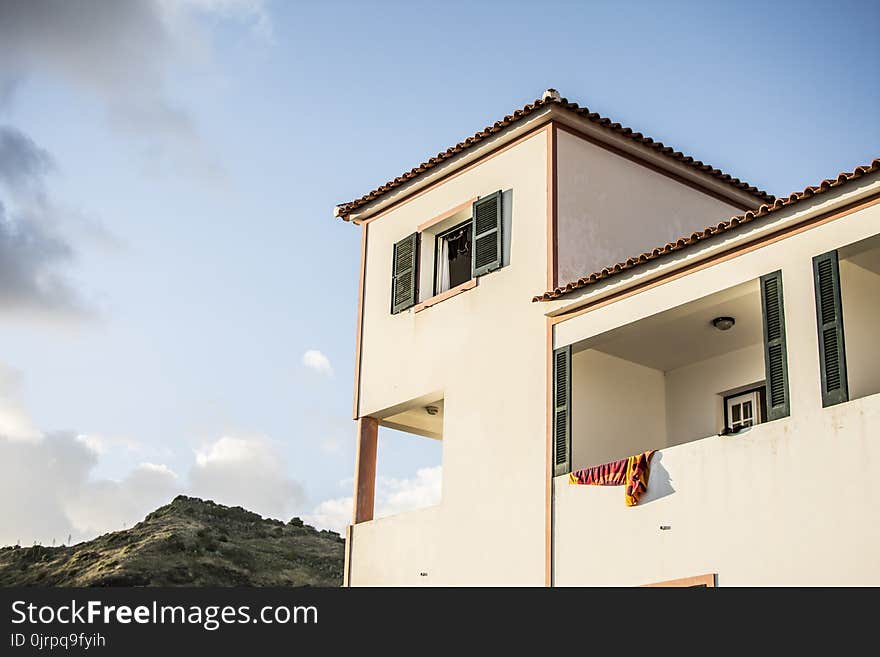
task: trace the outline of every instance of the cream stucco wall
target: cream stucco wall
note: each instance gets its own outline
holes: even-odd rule
[[[852,399],[880,392],[880,275],[843,259],[840,264],[841,291],[843,307],[849,395]]]
[[[555,346],[572,343],[782,269],[791,407],[791,417],[758,426],[738,437],[713,437],[661,450],[652,470],[648,494],[639,507],[625,508],[621,488],[569,487],[561,477],[554,481],[554,583],[561,585],[643,584],[710,572],[718,573],[720,585],[825,584],[880,584],[880,563],[873,548],[880,539],[880,524],[871,521],[880,506],[880,491],[863,483],[873,480],[880,454],[880,396],[872,395],[823,410],[821,402],[812,256],[880,234],[880,205],[874,205],[675,279],[561,323],[555,328]],[[847,333],[854,331],[852,315],[845,317]]]
[[[573,280],[740,213],[741,209],[571,134],[560,130],[557,137],[558,170],[557,175],[558,201],[557,215],[558,237],[558,282],[563,283]]]
[[[723,426],[723,393],[762,382],[764,378],[763,345],[755,344],[665,372],[591,349],[573,353],[572,361],[572,468],[577,469],[615,460],[647,450],[677,445],[717,434]]]
[[[813,407],[787,419],[760,425],[736,437],[712,437],[663,450],[654,456],[648,490],[638,507],[626,507],[621,487],[569,486],[561,476],[555,480],[555,585],[638,585],[715,572],[720,586],[783,585],[880,585],[880,564],[875,547],[880,543],[880,523],[875,521],[880,502],[880,488],[871,485],[880,455],[876,432],[880,422],[880,394],[825,409]]]
[[[437,507],[355,525],[352,529],[351,581],[353,585],[386,584],[418,585],[457,584],[543,585],[545,564],[546,388],[546,322],[541,305],[528,303],[530,293],[546,285],[547,180],[547,136],[542,132],[448,180],[368,224],[359,414],[382,416],[383,410],[430,393],[441,392],[444,402],[442,503]],[[413,232],[419,224],[476,196],[487,194],[504,189],[506,267],[479,278],[479,286],[418,313],[411,311],[390,315],[392,244]],[[504,536],[504,549],[498,550],[491,536]]]
[[[664,372],[625,360],[593,349],[572,354],[572,468],[576,469],[600,464],[666,445],[666,405]],[[619,409],[609,414],[608,409]]]
[[[352,561],[350,567],[350,579],[353,586],[405,586],[446,584],[456,564],[444,558],[443,554],[448,537],[444,537],[444,531],[448,534],[450,530],[444,519],[447,515],[441,506],[434,506],[358,524],[352,527],[351,540]]]
[[[667,409],[667,445],[671,446],[717,434],[723,427],[723,393],[763,381],[765,377],[763,345],[757,344],[681,367],[666,373]]]

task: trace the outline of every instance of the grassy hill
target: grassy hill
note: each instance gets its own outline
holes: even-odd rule
[[[0,586],[341,586],[343,577],[344,541],[336,532],[319,531],[296,518],[287,523],[262,517],[239,507],[228,507],[194,498],[179,495],[171,503],[156,510],[132,528],[103,535],[93,540],[66,547],[0,547]]]

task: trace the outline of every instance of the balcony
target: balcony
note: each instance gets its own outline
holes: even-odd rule
[[[654,455],[647,492],[636,507],[626,507],[621,487],[572,486],[564,476],[554,479],[554,584],[559,585],[623,586],[646,584],[707,573],[718,573],[718,586],[802,585],[807,571],[812,585],[858,586],[876,580],[876,556],[872,547],[880,542],[880,524],[866,520],[864,509],[880,508],[880,490],[871,484],[880,455],[877,430],[880,425],[880,393],[828,408],[814,407],[811,411],[760,425],[737,437],[713,436],[663,449]]]
[[[675,446],[721,433],[727,425],[742,430],[766,420],[762,310],[758,279],[737,286],[613,330],[572,345],[571,374],[572,419],[571,430],[572,470],[596,465],[648,450]],[[731,318],[734,324],[723,330],[712,323],[718,318]]]
[[[762,302],[758,278],[571,344],[571,466],[579,470],[655,448],[647,490],[636,507],[625,506],[623,488],[569,485],[567,475],[553,478],[553,580],[556,585],[640,585],[716,572],[719,586],[800,585],[807,571],[814,585],[859,585],[876,580],[876,559],[870,547],[880,541],[880,525],[866,520],[865,510],[878,508],[880,493],[871,485],[880,456],[880,386],[877,338],[880,304],[880,236],[838,248],[840,297],[845,351],[839,378],[848,385],[848,394],[828,404],[824,388],[831,366],[822,369],[815,297],[809,256],[784,268],[786,328],[790,414],[768,422]],[[731,322],[712,322],[725,316],[735,320],[727,330],[718,330]]]

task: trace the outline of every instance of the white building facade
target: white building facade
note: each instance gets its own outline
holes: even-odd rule
[[[337,215],[358,225],[362,235],[354,409],[358,430],[354,518],[347,532],[346,585],[639,585],[665,583],[725,585],[880,584],[878,511],[880,496],[870,484],[880,459],[880,245],[880,160],[781,200],[579,107],[549,89],[543,97],[392,182],[335,210]],[[441,440],[443,480],[440,505],[385,518],[373,518],[378,429],[382,426],[408,431],[415,440]],[[570,486],[568,473],[647,451],[654,452],[647,491],[636,506],[626,507],[621,487]]]

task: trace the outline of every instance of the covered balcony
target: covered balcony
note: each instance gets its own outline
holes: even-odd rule
[[[880,417],[880,356],[876,342],[880,323],[880,236],[876,235],[820,253],[830,240],[788,244],[771,253],[756,252],[755,258],[693,275],[692,284],[646,291],[625,313],[635,313],[652,304],[661,311],[624,323],[614,323],[624,312],[610,306],[563,334],[570,347],[568,387],[568,452],[563,472],[557,458],[553,482],[552,575],[555,585],[636,585],[713,573],[720,585],[798,584],[807,570],[816,584],[862,584],[877,562],[864,547],[880,541],[878,524],[865,522],[865,510],[880,504],[880,494],[869,485],[878,456],[876,429]],[[569,485],[567,472],[619,460],[651,449],[658,450],[651,461],[647,489],[635,506],[627,506],[620,486]],[[722,275],[737,278],[748,267],[753,278],[672,308],[662,303],[679,293],[707,288]],[[775,312],[765,285],[770,270],[779,268],[779,295]],[[570,340],[580,330],[585,339]],[[774,321],[783,331],[769,330]]]
[[[651,449],[660,449],[724,433],[741,432],[767,419],[761,297],[757,279],[607,332],[571,346],[571,468],[575,470],[630,456]]]

